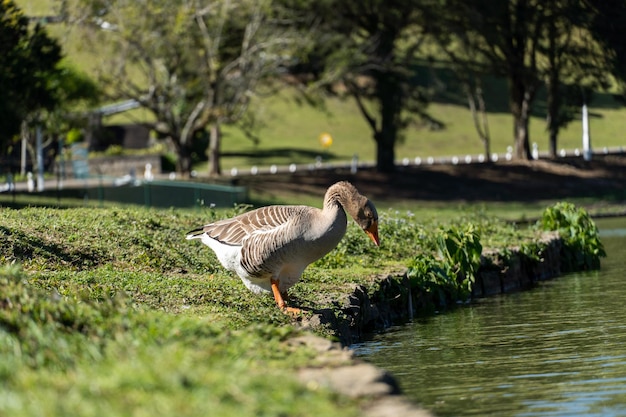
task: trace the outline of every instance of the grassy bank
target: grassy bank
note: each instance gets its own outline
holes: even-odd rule
[[[57,298],[54,293],[33,288],[19,271],[5,269],[0,274],[4,303],[11,303],[12,310],[3,306],[2,317],[0,373],[3,381],[0,393],[0,412],[4,415],[24,416],[41,415],[75,416],[110,415],[248,416],[277,415],[311,416],[328,415],[339,412],[343,415],[356,415],[356,405],[322,389],[304,387],[295,380],[291,371],[315,360],[313,353],[303,349],[294,350],[284,343],[292,330],[263,324],[246,326],[245,330],[232,331],[223,322],[183,315],[166,314],[133,306],[128,299],[102,297],[96,302],[91,294]]]
[[[184,232],[199,222],[197,215],[136,210],[40,209],[4,210],[0,211],[0,264],[5,265],[0,271],[0,372],[3,381],[0,393],[0,414],[18,416],[43,415],[134,415],[227,416],[292,415],[296,416],[355,415],[356,405],[318,387],[304,387],[292,376],[295,368],[315,363],[314,353],[302,348],[295,350],[284,342],[295,331],[268,298],[254,297],[216,267],[214,259],[197,246],[184,243]],[[205,213],[203,220],[211,219],[212,213]]]
[[[296,332],[289,318],[278,311],[271,297],[253,296],[238,280],[224,272],[208,249],[184,240],[184,233],[209,219],[234,214],[230,212],[154,211],[139,209],[2,209],[0,211],[0,281],[3,297],[0,306],[0,372],[2,379],[0,413],[10,415],[172,415],[207,415],[256,415],[354,415],[356,404],[318,387],[303,387],[293,379],[293,369],[316,363],[313,353],[301,348],[295,351],[284,342]],[[419,237],[426,230],[409,224],[407,215],[393,220],[385,213],[381,233],[386,238],[382,255],[367,245],[360,231],[353,226],[340,247],[309,270],[292,294],[299,304],[329,303],[347,286],[366,281],[371,273],[402,264],[420,244]]]
[[[304,386],[294,378],[294,370],[316,364],[316,353],[304,347],[293,348],[287,341],[299,333],[291,318],[278,311],[271,296],[256,296],[219,266],[213,253],[202,245],[184,240],[184,233],[209,220],[234,215],[238,210],[152,210],[132,208],[27,208],[18,210],[0,209],[0,348],[0,414],[23,416],[39,414],[64,416],[109,415],[131,415],[230,416],[288,415],[293,416],[358,415],[360,402],[344,398],[315,384]],[[426,294],[430,291],[439,299],[465,297],[472,265],[481,249],[524,245],[533,253],[539,229],[526,227],[520,228],[477,213],[446,220],[424,220],[411,212],[380,211],[382,246],[376,249],[353,224],[338,248],[306,270],[303,279],[291,290],[291,303],[306,309],[331,308],[339,314],[337,301],[358,283],[376,292],[375,276],[409,266],[415,272],[410,277],[413,287]],[[463,280],[450,279],[460,268],[464,268]],[[319,328],[318,332],[331,336],[334,330]],[[551,216],[559,223],[559,212]]]

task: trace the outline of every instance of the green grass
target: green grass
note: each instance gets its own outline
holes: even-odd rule
[[[250,416],[294,416],[356,415],[356,405],[323,389],[302,387],[291,375],[294,368],[314,362],[314,353],[305,349],[294,350],[284,342],[293,329],[251,324],[243,330],[232,330],[213,320],[143,310],[131,306],[129,300],[101,298],[96,302],[92,296],[55,298],[53,294],[33,286],[16,267],[0,270],[3,303],[0,309],[0,374],[3,380],[0,390],[0,413],[4,415],[29,416],[39,414],[65,416],[109,415]]]
[[[538,219],[545,208],[557,202],[556,200],[548,200],[507,202],[493,201],[486,202],[446,201],[436,201],[422,200],[418,201],[387,199],[375,201],[378,211],[387,211],[391,213],[410,213],[421,221],[428,222],[436,220],[454,219],[461,213],[467,213],[473,215],[482,215],[506,221],[524,223]],[[120,208],[133,209],[134,205],[115,202],[69,198],[60,198],[40,196],[36,193],[15,194],[0,194],[0,206],[17,208],[24,207],[89,208]],[[276,194],[258,193],[251,189],[249,195],[250,201],[244,203],[256,206],[275,204],[302,204],[320,208],[323,195],[293,194],[282,191]],[[568,201],[579,207],[585,208],[592,216],[602,216],[620,214],[624,212],[624,206],[620,201],[600,200],[596,198],[569,198]],[[197,207],[197,212],[209,211],[208,207]]]
[[[157,211],[130,209],[53,209],[32,208],[23,210],[1,209],[0,215],[0,285],[3,296],[0,305],[0,414],[22,416],[37,414],[65,416],[108,415],[135,415],[228,416],[287,415],[306,416],[355,415],[357,409],[354,403],[318,387],[303,387],[291,374],[299,367],[316,363],[314,353],[303,348],[294,350],[285,341],[297,333],[288,317],[279,311],[271,298],[254,296],[239,281],[222,270],[209,250],[184,239],[184,232],[211,218],[212,213]]]
[[[281,325],[289,323],[288,319],[277,310],[271,297],[259,297],[249,292],[240,281],[222,268],[211,251],[197,242],[184,240],[184,233],[216,217],[225,217],[235,214],[236,210],[151,210],[136,208],[72,208],[66,209],[27,208],[19,210],[0,209],[0,264],[20,264],[28,273],[29,281],[38,287],[57,292],[63,297],[72,297],[76,294],[84,294],[95,300],[105,299],[122,292],[146,308],[173,313],[188,313],[225,319],[234,330],[256,322]],[[532,238],[533,234],[517,235],[525,229],[498,221],[478,212],[449,219],[439,218],[426,219],[411,212],[380,211],[381,248],[376,248],[352,222],[346,236],[335,250],[306,270],[303,282],[294,288],[293,295],[298,299],[299,291],[307,292],[309,283],[318,283],[333,291],[345,290],[345,286],[368,282],[371,276],[382,270],[402,267],[418,251],[423,250],[427,237],[441,224],[479,223],[484,231],[484,246],[501,246],[513,236]]]
[[[374,161],[376,157],[376,148],[371,131],[353,102],[329,98],[326,103],[328,114],[320,110],[295,104],[289,92],[278,96],[261,100],[254,107],[266,124],[258,133],[260,140],[256,146],[235,128],[224,128],[222,167],[227,170],[233,167],[244,168],[252,166],[285,165],[292,163],[313,163],[318,155],[326,162],[350,161],[355,153],[361,161]],[[396,147],[396,161],[408,158],[412,161],[418,156],[424,160],[430,156],[459,156],[483,154],[484,150],[474,127],[470,111],[465,106],[446,103],[432,103],[429,107],[430,114],[447,125],[442,130],[431,130],[423,126],[413,126],[408,129],[403,140]],[[592,108],[595,117],[591,121],[592,146],[596,149],[621,146],[626,144],[620,132],[621,122],[626,114],[626,109]],[[505,153],[512,144],[512,116],[506,113],[490,113],[488,117],[492,141],[491,152]],[[581,138],[581,121],[575,120],[560,134],[559,149],[582,149]],[[530,129],[531,142],[537,142],[540,151],[548,151],[548,138],[543,117],[532,117]],[[333,136],[333,145],[326,151],[319,143],[319,135],[326,132]],[[199,172],[205,172],[206,168],[202,164],[196,167]]]
[[[359,404],[316,386],[302,386],[292,375],[298,368],[317,365],[315,353],[304,347],[295,348],[287,342],[298,333],[291,318],[279,311],[270,295],[254,295],[240,281],[220,266],[213,252],[196,241],[185,241],[185,232],[216,218],[231,216],[238,210],[153,210],[129,207],[87,208],[0,208],[0,415],[30,416],[36,414],[63,416],[118,415],[243,416],[304,416],[359,415]],[[537,239],[537,229],[507,224],[479,211],[429,219],[412,212],[380,210],[381,246],[377,249],[354,223],[336,249],[306,269],[302,280],[290,290],[291,304],[307,309],[336,308],[354,285],[364,285],[372,292],[376,290],[375,276],[404,269],[417,254],[432,256],[439,230],[474,224],[484,248],[500,248]],[[318,332],[332,337],[333,330],[320,328]]]

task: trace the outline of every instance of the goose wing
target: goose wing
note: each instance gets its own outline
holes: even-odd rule
[[[268,206],[244,213],[232,218],[222,220],[212,223],[206,225],[189,233],[186,238],[190,239],[205,234],[212,238],[226,245],[239,246],[255,232],[268,233],[267,239],[271,239],[272,230],[285,226],[291,219],[302,216],[302,213],[309,207],[301,206]]]

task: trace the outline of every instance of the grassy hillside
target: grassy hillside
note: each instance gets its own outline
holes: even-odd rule
[[[287,92],[281,96],[265,99],[252,108],[259,113],[266,126],[259,130],[260,141],[258,145],[253,144],[235,129],[225,129],[223,165],[226,169],[243,166],[313,162],[317,155],[323,156],[325,160],[336,160],[349,161],[355,153],[363,161],[374,161],[376,149],[370,130],[353,101],[327,100],[327,112],[295,104]],[[474,155],[484,153],[483,147],[475,130],[471,113],[464,105],[442,102],[432,102],[428,109],[432,116],[444,123],[445,127],[439,130],[432,130],[424,125],[415,125],[409,128],[396,148],[396,159],[421,157],[424,161],[428,156]],[[592,146],[597,149],[625,145],[626,140],[620,132],[623,119],[626,115],[626,110],[609,105],[605,107],[599,103],[597,107],[591,106],[592,117],[591,123]],[[489,113],[488,118],[492,141],[492,152],[504,153],[512,143],[512,117],[505,111]],[[561,133],[559,148],[573,149],[581,147],[581,121],[576,119]],[[530,140],[537,143],[540,151],[548,151],[548,138],[544,118],[538,115],[532,118]],[[318,140],[320,133],[329,132],[333,138],[333,144],[327,153],[320,145]],[[602,96],[605,100],[613,100],[608,97]]]
[[[292,93],[285,93],[279,96],[258,99],[252,107],[263,125],[258,132],[260,141],[257,145],[253,144],[235,128],[225,128],[224,153],[223,165],[225,169],[246,166],[313,162],[318,154],[330,160],[349,160],[356,153],[361,160],[371,161],[375,160],[375,147],[370,130],[353,101],[328,100],[326,112],[295,104]],[[452,91],[441,90],[429,108],[431,115],[445,124],[443,129],[432,130],[426,125],[416,125],[409,128],[402,143],[397,146],[397,159],[433,156],[477,154],[483,151],[464,98]],[[592,117],[591,128],[593,146],[598,149],[626,144],[622,131],[622,121],[626,115],[626,111],[618,106],[608,94],[597,95],[590,109]],[[506,83],[493,79],[485,85],[493,152],[504,152],[512,143],[512,120],[506,108]],[[81,29],[53,25],[48,29],[62,41],[69,63],[88,72],[92,71],[102,57],[106,57],[106,51],[87,51],[81,41]],[[548,142],[543,110],[545,106],[540,96],[535,106],[537,114],[532,119],[530,136],[532,142],[536,142],[541,150],[547,150]],[[51,0],[19,0],[18,3],[28,15],[42,15],[54,13],[55,2]],[[571,149],[581,146],[581,121],[574,121],[561,134],[559,147]],[[424,67],[420,81],[431,85],[443,82],[447,89],[454,89],[453,83],[443,73],[437,74]],[[145,112],[138,111],[110,118],[106,123],[116,123],[132,121],[149,117]],[[325,132],[330,133],[335,140],[326,155],[318,142],[319,135]]]
[[[285,92],[279,96],[259,98],[250,106],[260,123],[258,132],[259,144],[254,144],[236,128],[225,127],[223,145],[224,157],[222,161],[224,169],[257,165],[300,163],[312,163],[319,154],[327,160],[349,161],[355,153],[363,161],[375,161],[375,145],[369,128],[352,100],[343,101],[329,97],[323,110],[297,104],[293,92]],[[429,109],[431,116],[442,122],[444,127],[440,129],[431,129],[428,124],[418,123],[408,128],[403,141],[396,148],[397,159],[449,155],[480,154],[483,150],[464,98],[456,93],[448,75],[421,68],[421,82],[432,87],[443,81],[446,87],[435,95]],[[626,144],[621,131],[626,112],[607,94],[597,94],[590,108],[592,144],[596,149]],[[505,152],[507,147],[512,145],[512,119],[507,110],[507,85],[501,80],[488,80],[485,89],[493,152]],[[81,29],[53,25],[48,28],[62,43],[67,55],[67,62],[89,73],[106,55],[106,51],[87,50],[81,42]],[[540,96],[535,105],[536,113],[531,122],[530,139],[544,152],[548,147],[548,137],[545,126],[545,104]],[[570,149],[581,147],[581,123],[576,119],[561,133],[559,147]],[[17,0],[28,15],[53,14],[55,2],[51,0]],[[151,116],[144,111],[134,111],[109,118],[105,123],[123,123],[146,119]],[[327,152],[321,146],[318,140],[320,133],[330,133],[335,141]],[[197,166],[199,172],[204,172],[203,166]]]

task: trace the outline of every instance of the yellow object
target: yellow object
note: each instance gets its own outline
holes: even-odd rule
[[[319,137],[320,144],[321,144],[323,148],[329,148],[332,144],[333,140],[331,135],[328,133],[322,133]]]

